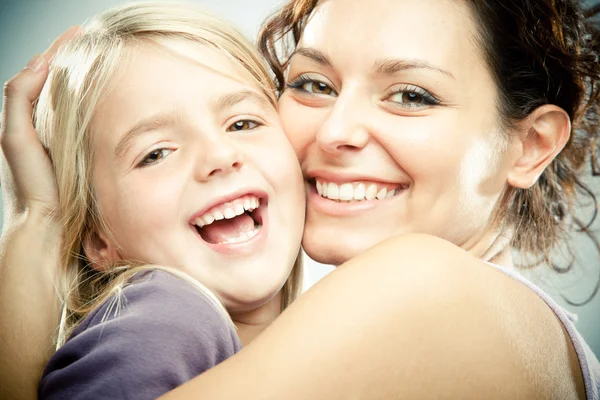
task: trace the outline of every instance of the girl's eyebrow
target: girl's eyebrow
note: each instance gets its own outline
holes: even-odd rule
[[[171,110],[173,111],[162,112],[143,119],[134,124],[131,128],[129,128],[119,141],[115,148],[115,154],[118,158],[123,157],[129,148],[132,142],[135,138],[143,133],[161,128],[166,126],[170,126],[175,124],[179,118],[177,110]]]
[[[273,105],[262,95],[254,91],[245,89],[223,95],[213,102],[211,109],[213,112],[218,113],[233,107],[239,103],[245,101],[251,101],[260,107],[266,110],[272,109]]]
[[[142,119],[129,128],[119,141],[115,148],[115,155],[119,158],[123,157],[129,148],[133,140],[140,135],[144,133],[176,124],[179,118],[178,110],[172,110],[165,112],[161,112]],[[263,96],[251,90],[241,90],[222,95],[211,104],[210,108],[213,113],[219,113],[244,101],[251,101],[266,110],[272,109],[273,105]]]

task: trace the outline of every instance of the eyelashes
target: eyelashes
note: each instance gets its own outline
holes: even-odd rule
[[[333,88],[328,84],[319,80],[310,77],[306,75],[301,75],[292,82],[287,84],[286,86],[291,89],[299,92],[316,95],[323,95],[328,96],[337,97],[337,94]]]
[[[395,86],[392,90],[388,92],[382,100],[393,107],[408,110],[419,110],[435,106],[441,105],[442,101],[431,92],[419,86],[408,84],[401,84]],[[286,85],[289,89],[302,96],[309,97],[338,97],[337,91],[333,88],[331,84],[327,83],[322,80],[306,75],[302,75]]]
[[[158,148],[160,149],[155,149],[148,153],[141,161],[136,167],[141,168],[156,164],[160,162],[170,155],[174,150],[166,148]]]
[[[421,87],[413,85],[403,85],[393,90],[387,97],[385,101],[392,103],[395,106],[400,106],[406,108],[420,108],[441,105],[441,100],[425,89]]]

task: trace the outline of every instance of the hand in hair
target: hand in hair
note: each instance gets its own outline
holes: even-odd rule
[[[0,143],[4,157],[0,156],[2,166],[0,174],[4,201],[4,224],[0,245],[0,347],[0,398],[21,399],[37,398],[37,386],[43,370],[54,349],[53,339],[59,319],[58,301],[54,287],[54,273],[57,269],[60,238],[58,226],[49,218],[57,204],[57,190],[49,158],[34,129],[32,122],[33,105],[40,93],[48,74],[48,63],[61,45],[77,33],[78,28],[71,28],[58,38],[44,53],[32,61],[40,60],[35,69],[33,64],[19,72],[5,84]]]
[[[0,176],[2,185],[5,214],[8,220],[24,212],[35,212],[40,211],[49,216],[57,204],[57,190],[54,181],[54,176],[47,153],[39,141],[32,122],[33,106],[41,91],[48,74],[48,60],[52,59],[60,46],[74,36],[78,31],[79,27],[72,27],[61,35],[44,53],[33,58],[27,66],[4,84],[4,105],[2,113],[2,128],[0,136],[0,143],[6,164],[3,161]]]

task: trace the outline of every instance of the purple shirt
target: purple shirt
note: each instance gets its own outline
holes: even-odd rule
[[[124,289],[120,309],[117,313],[113,296],[87,316],[67,341],[51,358],[44,372],[39,388],[39,399],[154,399],[218,364],[241,349],[239,338],[232,327],[205,295],[183,280],[162,270],[155,270],[145,273]]]

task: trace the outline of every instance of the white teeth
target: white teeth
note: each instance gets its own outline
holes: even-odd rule
[[[358,184],[354,191],[354,200],[363,200],[365,197],[366,192],[366,188],[365,184],[361,183],[359,184]]]
[[[339,188],[337,184],[333,183],[329,183],[328,185],[327,196],[329,198],[335,200],[339,199]]]
[[[247,211],[251,212],[258,208],[260,204],[260,200],[255,196],[249,195],[213,208],[201,216],[192,221],[194,225],[201,227],[212,224],[215,221],[226,219],[230,219],[243,214]]]
[[[351,183],[341,184],[339,191],[339,199],[342,200],[348,201],[353,199],[354,193],[353,187]]]
[[[232,208],[225,208],[223,214],[226,219],[230,219],[234,218],[237,214],[235,212]]]
[[[215,218],[211,215],[208,214],[202,217],[204,221],[204,225],[208,225],[214,222]]]
[[[240,232],[237,236],[231,237],[230,236],[227,240],[217,243],[220,244],[228,244],[237,243],[241,242],[246,241],[254,237],[260,231],[261,227],[256,227],[252,230],[247,232]]]
[[[399,184],[397,189],[390,188],[390,184],[380,188],[376,183],[364,183],[360,182],[356,183],[346,183],[339,185],[335,183],[316,180],[316,188],[317,192],[320,196],[328,198],[332,200],[337,200],[345,202],[352,201],[375,200],[373,199],[383,200],[391,198],[406,187]]]
[[[367,188],[365,198],[368,200],[372,200],[376,198],[377,194],[377,186],[374,184],[372,184]]]

